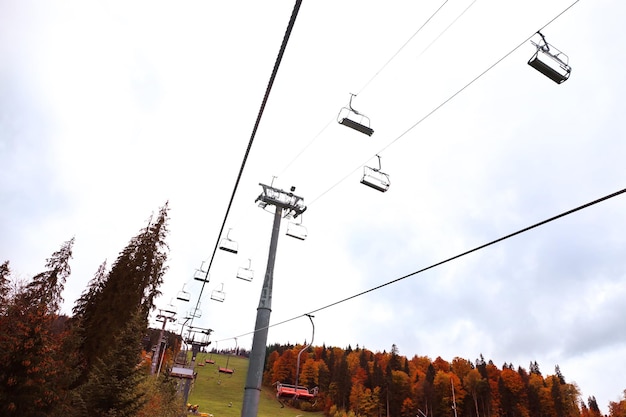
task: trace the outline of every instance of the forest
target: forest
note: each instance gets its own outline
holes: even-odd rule
[[[457,357],[450,362],[438,357],[433,360],[425,356],[416,355],[410,358],[400,355],[396,346],[392,345],[389,352],[373,352],[365,348],[343,348],[321,346],[309,348],[300,362],[300,369],[296,369],[297,357],[303,346],[269,346],[263,384],[270,386],[277,383],[294,384],[298,372],[298,385],[319,388],[315,402],[294,402],[304,410],[324,410],[325,414],[332,417],[355,416],[369,417],[386,416],[413,417],[598,417],[602,415],[594,395],[582,401],[577,385],[567,381],[557,364],[553,374],[544,376],[536,362],[531,362],[528,369],[504,363],[500,369],[490,360],[486,362],[482,355],[474,361]],[[626,400],[609,403],[609,417],[626,416]]]
[[[0,415],[24,417],[116,417],[179,416],[184,405],[175,382],[166,372],[182,345],[181,339],[171,340],[164,373],[153,374],[151,346],[155,345],[159,332],[149,328],[149,317],[167,269],[168,206],[167,202],[129,242],[110,266],[104,260],[74,305],[71,316],[60,314],[64,286],[71,273],[70,265],[75,239],[68,239],[47,259],[44,270],[27,281],[13,277],[9,260],[0,263]],[[373,352],[365,348],[309,347],[297,367],[297,357],[304,347],[291,345],[270,345],[267,350],[263,383],[271,389],[276,383],[295,384],[298,373],[298,384],[317,388],[314,401],[292,403],[301,410],[322,411],[329,417],[452,417],[599,417],[601,413],[594,396],[582,400],[577,386],[567,381],[557,365],[552,375],[543,375],[535,361],[527,369],[504,363],[501,368],[481,357],[473,361],[456,357],[449,362],[439,357],[433,360],[424,356],[403,357],[394,344],[388,352]],[[609,403],[609,417],[626,417],[626,390],[622,400]],[[236,353],[245,356],[245,348]]]

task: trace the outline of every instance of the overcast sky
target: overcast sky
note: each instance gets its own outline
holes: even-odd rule
[[[424,268],[624,188],[626,70],[626,4],[618,0],[502,1],[498,0],[358,1],[304,0],[224,230],[240,246],[238,255],[217,251],[201,301],[202,316],[193,325],[211,327],[219,348],[238,345],[249,349],[266,264],[273,216],[254,204],[264,182],[286,190],[293,186],[309,207],[302,219],[310,237],[304,242],[282,235],[278,244],[271,322],[276,324],[315,310],[315,344],[389,351],[395,343],[402,355],[475,359],[482,355],[500,368],[504,362],[527,368],[535,360],[545,376],[558,364],[567,381],[578,383],[584,399],[595,394],[602,411],[626,389],[626,273],[625,196],[618,196],[469,255],[328,308],[323,307]],[[294,3],[290,1],[36,1],[0,0],[0,260],[9,260],[16,276],[26,279],[44,269],[45,259],[69,238],[76,236],[72,275],[66,284],[64,312],[68,312],[104,259],[110,263],[166,200],[170,203],[169,266],[158,305],[174,304],[183,317],[200,295],[200,283],[192,279],[194,270],[211,257],[236,179]],[[540,28],[549,43],[569,56],[571,78],[559,86],[526,64],[536,48],[527,40]],[[306,316],[271,328],[268,343],[310,342],[312,328]],[[374,134],[370,137],[336,123],[338,111],[347,104],[351,93],[357,94],[352,106],[370,118]],[[382,193],[359,184],[364,165],[377,166],[376,153],[392,182],[388,192]],[[236,270],[250,261],[255,274],[252,283],[236,279]],[[209,294],[222,286],[227,298],[222,304],[211,300]],[[188,305],[175,298],[184,286],[193,299]]]

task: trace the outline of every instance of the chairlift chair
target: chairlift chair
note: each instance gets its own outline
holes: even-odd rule
[[[195,318],[199,318],[202,316],[202,312],[200,308],[194,308],[194,309],[190,311],[188,315],[191,317]]]
[[[225,299],[225,294],[223,290],[223,283],[222,283],[219,290],[217,289],[213,290],[211,294],[211,299],[219,302],[223,302]]]
[[[170,302],[162,311],[172,316],[175,316],[177,312],[177,308],[172,303],[172,301],[170,301]]]
[[[234,369],[232,369],[228,367],[229,363],[229,360],[232,353],[232,351],[230,351],[227,357],[226,363],[224,367],[218,367],[218,372],[232,375],[234,373]],[[235,338],[235,352],[237,349],[237,338]]]
[[[249,282],[252,281],[254,274],[253,270],[251,268],[251,259],[248,259],[249,263],[247,268],[245,267],[239,267],[238,271],[237,272],[237,278],[244,280]]]
[[[571,73],[571,68],[568,63],[569,59],[567,55],[560,51],[552,45],[547,43],[544,36],[541,32],[536,32],[541,38],[538,44],[531,40],[531,42],[536,48],[535,52],[528,62],[528,64],[558,84],[562,83],[568,79]]]
[[[194,274],[194,280],[204,282],[209,282],[210,278],[209,279],[209,274],[205,271],[201,269],[197,269]]]
[[[176,299],[186,302],[189,302],[190,300],[190,293],[184,290],[185,286],[186,285],[184,285],[182,290],[178,292]]]
[[[289,221],[287,228],[286,235],[295,238],[299,240],[304,240],[307,238],[308,234],[306,227],[302,225],[302,216],[300,216],[300,221],[297,223],[293,221]]]
[[[226,238],[222,239],[220,242],[219,249],[232,253],[237,254],[238,250],[238,246],[237,242],[234,241],[229,238],[229,234],[232,229],[229,229]]]
[[[381,171],[381,167],[380,156],[376,155],[379,163],[379,167],[375,168],[367,166],[364,167],[364,172],[360,182],[365,185],[375,189],[382,192],[386,192],[390,186],[390,182],[389,175]]]
[[[205,363],[210,364],[215,364],[215,360],[212,358],[213,350],[217,351],[217,342],[215,342],[215,346],[210,352],[209,358],[205,359]]]
[[[352,99],[356,94],[351,94],[350,100],[348,105],[341,108],[337,118],[338,122],[343,125],[351,128],[367,135],[370,136],[374,133],[370,126],[370,119],[366,116],[360,113],[353,108],[351,104],[352,103]]]

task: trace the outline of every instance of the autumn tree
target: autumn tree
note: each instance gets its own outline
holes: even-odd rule
[[[624,390],[622,399],[618,402],[610,401],[609,404],[609,417],[626,417],[626,390]]]
[[[471,369],[465,376],[463,379],[463,384],[472,398],[476,417],[480,417],[479,408],[479,396],[481,391],[481,387],[485,384],[485,380],[477,369]]]
[[[66,398],[68,387],[72,374],[71,363],[63,353],[65,332],[54,331],[54,327],[62,300],[61,295],[67,278],[71,272],[69,264],[72,254],[74,238],[61,245],[60,249],[47,259],[45,271],[38,274],[27,284],[7,300],[2,312],[2,324],[0,332],[0,410],[2,416],[53,416]],[[8,298],[8,263],[5,262],[0,269],[0,276],[3,283],[2,296]]]
[[[499,390],[501,401],[501,409],[504,417],[529,417],[527,394],[527,391],[519,372],[517,372],[508,367],[503,369],[500,375],[499,386]]]

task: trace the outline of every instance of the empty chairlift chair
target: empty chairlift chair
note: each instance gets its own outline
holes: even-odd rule
[[[202,312],[200,308],[200,303],[198,303],[196,307],[197,308],[192,309],[188,314],[189,317],[195,318],[199,318],[202,316]]]
[[[232,375],[234,373],[234,369],[230,368],[229,367],[229,360],[231,355],[233,351],[230,351],[228,354],[225,366],[223,367],[218,367],[218,372]],[[235,338],[235,348],[234,350],[236,353],[237,349],[237,338]]]
[[[300,216],[299,222],[291,221],[288,224],[287,228],[286,235],[300,240],[304,240],[308,237],[308,232],[306,228],[302,223],[302,216]]]
[[[370,119],[366,116],[353,109],[352,104],[352,99],[356,94],[351,94],[350,100],[348,105],[341,108],[337,118],[338,122],[343,125],[351,128],[367,135],[370,136],[374,133],[370,126]]]
[[[177,310],[176,306],[174,306],[172,300],[171,300],[169,304],[163,309],[163,312],[171,316],[175,316],[177,312]]]
[[[221,240],[220,242],[219,249],[232,253],[237,254],[238,250],[238,246],[237,242],[234,241],[229,238],[229,234],[232,229],[229,229],[228,233],[226,238]]]
[[[177,294],[177,299],[185,302],[189,302],[190,300],[190,293],[186,291],[185,290],[185,285],[184,285],[182,290]]]
[[[531,40],[531,43],[536,47],[536,51],[528,62],[528,64],[558,84],[562,83],[568,79],[571,73],[571,68],[568,64],[569,60],[568,56],[553,46],[547,43],[543,34],[537,32],[541,39],[537,44]]]
[[[211,295],[211,299],[215,301],[222,302],[225,300],[225,293],[223,290],[223,282],[220,286],[220,289],[216,289],[212,291]]]
[[[199,281],[204,283],[208,283],[210,279],[208,272],[209,271],[204,269],[204,262],[203,262],[200,268],[195,270],[194,275],[194,280]]]
[[[381,156],[377,155],[379,167],[377,168],[370,167],[365,165],[363,175],[360,182],[365,185],[375,189],[382,192],[386,192],[390,186],[390,182],[389,175],[381,171],[381,166],[380,157]]]
[[[237,278],[241,279],[248,282],[252,281],[254,274],[253,270],[251,268],[251,259],[248,259],[249,263],[248,262],[248,267],[239,267],[238,271],[237,272]]]

